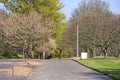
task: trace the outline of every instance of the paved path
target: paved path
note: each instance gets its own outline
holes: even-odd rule
[[[97,72],[87,68],[73,61],[69,60],[44,60],[40,62],[44,63],[39,67],[37,68],[38,74],[35,75],[29,79],[27,80],[114,80],[110,78],[109,77]]]

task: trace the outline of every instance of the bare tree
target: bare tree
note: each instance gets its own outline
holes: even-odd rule
[[[3,24],[5,24],[4,21],[6,20],[7,16],[6,16],[4,11],[2,10],[0,10],[0,54],[1,56],[4,52],[4,37],[3,28]]]
[[[109,11],[109,7],[108,4],[101,0],[92,0],[86,1],[86,0],[82,2],[77,9],[75,9],[69,23],[72,24],[68,27],[67,31],[71,31],[68,29],[74,30],[75,30],[75,28],[75,26],[74,29],[70,28],[74,25],[74,27],[76,22],[80,23],[79,24],[79,42],[80,46],[79,44],[80,49],[78,50],[82,51],[86,51],[88,52],[90,56],[94,57],[96,56],[98,51],[104,54],[104,56],[107,56],[108,52],[108,51],[112,45],[116,43],[116,41],[118,33],[117,34],[118,30],[118,25],[116,25],[116,23],[118,19],[119,18],[115,16],[117,15],[111,14],[113,13]],[[72,42],[75,43],[76,41],[77,40],[72,40],[73,36],[72,37],[69,36],[76,34],[76,31],[74,34],[73,31],[70,32],[65,36],[68,41],[67,42],[71,41]],[[69,39],[68,36],[71,37]],[[71,43],[69,44],[73,45]]]
[[[62,45],[60,46],[64,48],[62,49],[64,49],[69,53],[69,57],[71,57],[75,56],[76,44],[76,27],[75,29],[76,25],[72,22],[72,19],[68,24],[68,25],[65,30],[63,34],[62,40],[60,45]]]
[[[52,27],[55,26],[51,24],[54,24],[48,20],[49,19],[43,20],[42,16],[34,12],[32,12],[28,15],[17,15],[16,13],[16,16],[8,19],[7,21],[6,19],[6,24],[4,26],[4,30],[3,28],[5,35],[6,39],[5,43],[9,45],[13,48],[22,50],[24,55],[26,54],[32,56],[30,57],[34,58],[34,52],[35,48],[40,46],[41,45],[43,44],[41,43],[47,42],[49,37],[50,37],[50,33],[52,32]],[[45,26],[46,21],[47,23]]]
[[[42,46],[36,47],[36,50],[37,52],[44,52],[42,53],[42,58],[45,59],[45,57],[47,57],[46,55],[52,55],[52,53],[55,53],[53,51],[54,48],[56,48],[57,45],[56,45],[56,42],[55,39],[50,38],[48,39],[48,42],[43,43]],[[40,54],[39,54],[40,55]],[[40,57],[40,56],[39,57]]]

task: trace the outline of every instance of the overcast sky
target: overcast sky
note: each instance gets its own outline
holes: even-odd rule
[[[62,11],[66,16],[67,20],[68,19],[70,18],[72,13],[74,9],[78,7],[78,4],[83,0],[61,0],[64,4],[65,6]],[[103,0],[106,1],[108,3],[111,11],[116,14],[120,14],[120,0]]]

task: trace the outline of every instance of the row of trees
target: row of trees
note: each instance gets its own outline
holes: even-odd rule
[[[14,55],[18,56],[18,53],[22,53],[25,57],[29,57],[33,58],[36,52],[38,58],[39,53],[43,52],[43,57],[45,57],[45,53],[49,53],[47,55],[48,58],[51,53],[53,54],[57,53],[57,57],[61,58],[62,54],[63,56],[67,56],[69,55],[71,57],[75,55],[76,51],[76,22],[78,23],[79,29],[79,52],[80,52],[84,51],[89,53],[89,57],[103,56],[106,57],[107,55],[114,56],[120,56],[120,16],[112,13],[109,9],[109,5],[105,2],[101,0],[85,0],[81,3],[77,9],[75,9],[70,19],[66,28],[65,27],[64,18],[66,17],[59,11],[63,8],[63,4],[59,1],[61,0],[45,0],[47,1],[41,0],[0,0],[2,2],[3,2],[10,11],[10,15],[6,17],[4,14],[4,12],[0,11],[1,16],[0,19],[0,54],[10,56],[14,54]]]
[[[50,41],[50,37],[53,32],[54,23],[53,23],[49,20],[48,19],[44,20],[43,20],[42,16],[35,12],[31,12],[30,14],[26,16],[27,15],[17,15],[13,17],[8,18],[2,17],[0,18],[1,24],[0,22],[1,28],[0,26],[1,38],[0,36],[1,44],[1,51],[0,51],[2,54],[9,55],[15,54],[17,57],[17,54],[22,52],[25,56],[26,57],[32,57],[33,59],[34,55],[34,52],[41,52],[45,50],[39,49],[44,46],[44,43],[48,43]],[[50,46],[49,49],[52,48],[56,47],[54,46]],[[49,47],[44,47],[47,48]],[[47,21],[47,25],[46,23]],[[55,44],[54,42],[53,44]]]
[[[34,58],[35,52],[37,55],[38,58],[38,55],[37,53],[43,53],[43,57],[45,58],[45,54],[48,53],[55,53],[52,51],[59,48],[57,48],[58,44],[57,43],[61,40],[61,36],[64,29],[65,23],[63,23],[64,18],[65,18],[64,14],[59,11],[63,8],[63,4],[59,1],[61,0],[45,0],[47,1],[41,0],[0,0],[0,1],[4,3],[9,11],[10,11],[10,15],[6,17],[3,13],[5,13],[1,11],[0,24],[0,55],[3,55],[10,56],[14,54],[14,55],[18,56],[19,53],[21,53],[25,56],[23,57],[29,57]],[[42,54],[39,54],[40,55]]]
[[[43,16],[43,18],[49,18],[51,21],[55,22],[56,28],[54,33],[52,34],[54,38],[57,38],[59,40],[61,36],[62,32],[62,28],[63,30],[65,25],[63,22],[64,18],[65,20],[65,16],[61,11],[61,10],[64,6],[62,2],[60,1],[62,0],[45,0],[47,1],[41,0],[0,0],[1,3],[2,1],[10,12],[10,15],[17,13],[22,14],[28,14],[32,11],[35,11]]]
[[[79,6],[77,9],[75,9],[69,22],[65,32],[63,35],[64,36],[63,39],[64,45],[62,45],[70,54],[71,52],[70,56],[71,56],[75,55],[71,53],[76,53],[76,22],[78,22],[79,28],[79,52],[80,52],[84,51],[89,53],[89,57],[103,56],[106,57],[107,55],[112,56],[120,56],[120,16],[118,15],[113,14],[109,9],[109,5],[105,2],[101,0],[92,0],[86,1],[88,0],[83,0],[83,1]]]

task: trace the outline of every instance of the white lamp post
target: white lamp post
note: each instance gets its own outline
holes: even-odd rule
[[[78,41],[79,35],[78,36],[79,32],[78,28],[79,29],[78,27],[78,23],[76,23],[76,28],[77,26],[76,30],[77,28],[77,44],[76,42],[77,46],[77,55],[76,56],[78,60],[79,58],[79,39]]]

